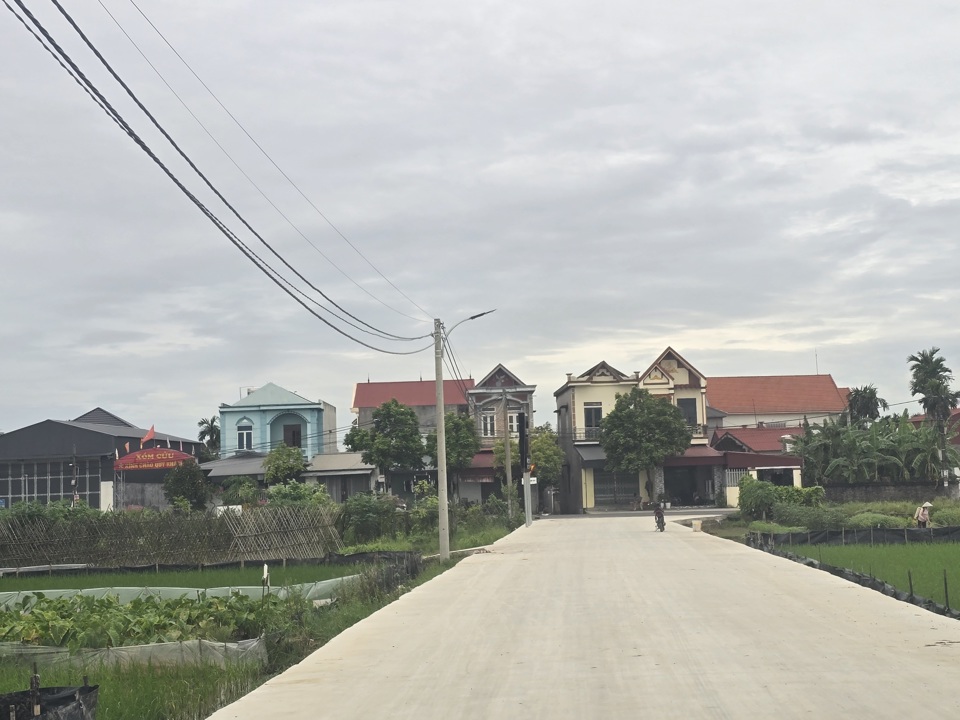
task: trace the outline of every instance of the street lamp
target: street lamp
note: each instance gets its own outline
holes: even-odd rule
[[[440,560],[448,560],[450,555],[449,540],[449,528],[447,486],[447,472],[445,430],[445,411],[443,385],[443,354],[444,350],[443,337],[443,325],[440,319],[436,318],[434,322],[436,393],[437,437],[438,504],[438,514]],[[479,318],[495,311],[490,310],[466,318],[458,322],[449,329],[448,335],[461,324],[467,321]]]

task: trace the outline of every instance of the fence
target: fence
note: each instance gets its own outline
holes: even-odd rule
[[[819,545],[894,544],[960,542],[960,527],[942,527],[938,528],[913,528],[891,529],[876,528],[809,531],[789,533],[772,533],[750,532],[746,539],[746,544],[752,547],[763,549],[785,548],[796,545]]]
[[[0,524],[0,558],[10,567],[42,565],[83,564],[106,568],[139,567],[166,565],[213,565],[229,563],[316,559],[341,550],[343,546],[335,526],[336,510],[319,507],[281,507],[277,508],[256,508],[239,513],[224,513],[219,517],[197,513],[182,514],[170,513],[157,514],[111,513],[96,517],[64,521],[9,519]]]

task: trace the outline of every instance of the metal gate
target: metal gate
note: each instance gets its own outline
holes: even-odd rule
[[[639,480],[636,476],[630,477],[599,469],[594,469],[594,501],[596,505],[611,505],[626,504],[632,501],[639,491]]]

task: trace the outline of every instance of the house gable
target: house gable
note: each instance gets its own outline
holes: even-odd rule
[[[583,380],[591,382],[621,382],[629,380],[629,376],[623,373],[610,365],[606,361],[602,361],[576,378],[579,380]]]
[[[672,348],[668,346],[646,371],[640,374],[644,384],[648,384],[646,379],[650,378],[649,385],[663,385],[657,376],[663,374],[668,375],[671,379],[671,385],[682,387],[704,388],[707,384],[707,378]]]
[[[520,379],[500,363],[495,368],[476,384],[474,389],[478,390],[482,389],[497,390],[501,388],[517,388],[526,386]]]

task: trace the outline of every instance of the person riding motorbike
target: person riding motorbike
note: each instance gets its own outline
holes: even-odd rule
[[[661,531],[665,530],[665,521],[663,508],[661,503],[658,502],[655,506],[654,513],[657,529]]]

